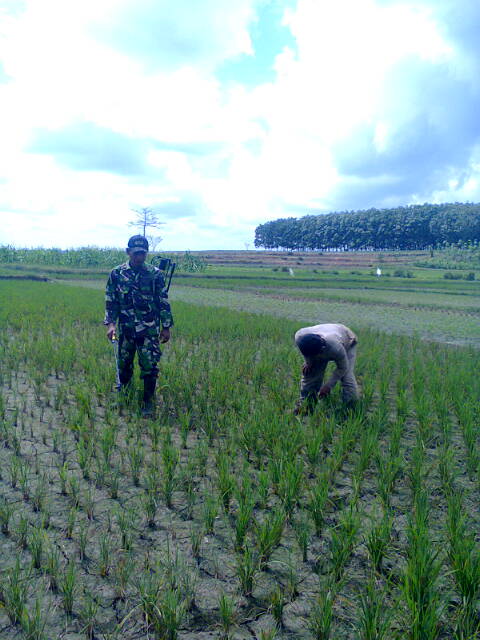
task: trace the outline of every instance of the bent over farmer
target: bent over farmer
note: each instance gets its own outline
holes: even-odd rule
[[[354,373],[356,354],[357,337],[349,328],[341,324],[320,324],[303,328],[295,333],[295,343],[305,359],[302,371],[300,399],[296,406],[295,413],[300,413],[304,410],[311,411],[318,399],[328,396],[338,381],[342,383],[342,398],[345,403],[352,404],[360,397]],[[328,381],[323,382],[325,372],[327,365],[332,360],[337,366]]]
[[[170,338],[170,329],[173,325],[173,319],[165,287],[164,277],[159,269],[145,261],[149,247],[147,239],[139,234],[129,239],[126,251],[129,257],[127,262],[114,268],[111,272],[106,287],[106,311],[104,323],[107,327],[107,336],[110,341],[115,335],[118,322],[118,365],[121,390],[128,390],[132,376],[135,353],[137,353],[140,370],[140,376],[144,383],[143,404],[142,412],[145,417],[151,417],[154,409],[154,396],[157,378],[159,372],[158,365],[161,355],[159,343],[167,343]]]

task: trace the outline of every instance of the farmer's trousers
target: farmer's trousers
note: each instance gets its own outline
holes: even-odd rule
[[[302,375],[301,384],[301,398],[315,401],[317,394],[322,386],[326,368],[329,361],[318,358],[311,363],[309,372]],[[342,398],[344,402],[351,402],[357,400],[359,396],[358,388],[354,373],[354,368],[356,357],[356,343],[349,347],[346,351],[348,362],[348,370],[340,380],[342,388]],[[336,384],[337,379],[334,371],[332,376],[326,384],[332,388]]]

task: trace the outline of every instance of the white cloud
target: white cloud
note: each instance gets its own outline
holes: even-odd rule
[[[301,0],[283,16],[295,39],[297,47],[279,50],[275,61],[276,81],[250,88],[230,82],[227,89],[215,75],[215,68],[228,58],[253,53],[249,30],[256,19],[257,0],[208,0],[204,3],[143,0],[85,0],[79,4],[56,0],[27,0],[25,12],[9,13],[0,34],[0,62],[11,81],[0,85],[2,151],[0,155],[0,212],[16,219],[0,241],[55,244],[122,244],[131,207],[158,205],[167,217],[170,202],[176,219],[164,232],[166,248],[240,246],[252,240],[253,228],[262,221],[285,215],[300,215],[310,208],[357,208],[374,198],[397,199],[400,186],[413,198],[480,197],[478,171],[471,165],[464,179],[454,170],[445,187],[407,190],[407,179],[377,168],[383,158],[396,163],[399,141],[412,122],[427,122],[432,130],[441,132],[445,122],[444,91],[438,100],[431,100],[433,81],[423,100],[423,78],[435,70],[437,86],[449,78],[471,79],[468,50],[460,52],[435,5],[424,2],[382,2],[378,0]],[[43,130],[57,137],[85,123],[95,129],[111,130],[145,150],[145,174],[119,176],[103,171],[76,171],[61,165],[61,156],[44,148],[43,155],[26,152],[33,137]],[[368,164],[372,153],[378,154],[370,176],[342,175],[342,166]],[[36,233],[29,233],[28,216]]]

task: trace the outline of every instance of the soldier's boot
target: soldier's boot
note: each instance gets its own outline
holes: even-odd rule
[[[155,410],[154,399],[155,391],[157,380],[156,376],[148,376],[144,378],[144,388],[142,410],[142,416],[145,418],[149,418],[154,417]]]

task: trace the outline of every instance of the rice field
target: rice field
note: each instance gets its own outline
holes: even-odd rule
[[[349,307],[333,301],[284,300],[247,292],[213,291],[175,285],[172,294],[176,325],[161,361],[157,419],[145,421],[139,416],[139,380],[129,398],[121,399],[113,392],[115,377],[112,351],[102,326],[103,298],[101,290],[49,283],[0,281],[0,616],[0,639],[164,639],[251,638],[469,640],[480,637],[479,595],[480,591],[480,456],[479,452],[480,380],[478,373],[478,320],[467,316],[464,327],[448,324],[449,312],[428,309],[421,312],[389,307],[390,333],[378,322],[379,308],[365,300]],[[302,361],[293,346],[293,334],[308,318],[345,322],[359,334],[357,375],[362,391],[362,404],[352,413],[343,410],[338,389],[306,419],[293,416]],[[471,347],[443,344],[450,334],[472,339]],[[422,331],[430,332],[431,341],[420,338]]]

